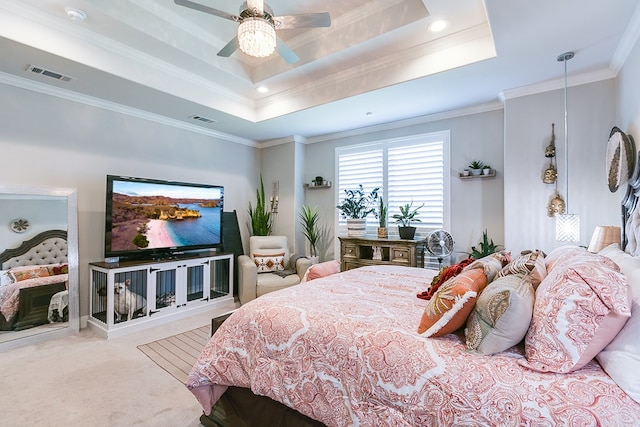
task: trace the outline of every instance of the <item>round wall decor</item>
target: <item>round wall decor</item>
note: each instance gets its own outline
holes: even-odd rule
[[[10,226],[11,230],[17,233],[22,233],[26,231],[30,228],[30,224],[28,220],[23,218],[17,218],[12,220],[11,219]]]
[[[632,137],[628,136],[617,127],[613,127],[608,140],[606,154],[606,170],[608,187],[611,192],[616,192],[619,186],[627,182],[633,172],[635,156],[635,144]]]

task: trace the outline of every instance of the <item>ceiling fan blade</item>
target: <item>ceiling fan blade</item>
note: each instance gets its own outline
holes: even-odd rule
[[[238,37],[236,36],[216,54],[219,56],[224,57],[229,57],[239,48],[239,44]]]
[[[227,19],[237,22],[240,22],[240,17],[197,3],[193,2],[189,0],[174,0],[175,4],[213,15]]]
[[[284,16],[277,16],[273,18],[275,23],[276,29],[290,29],[299,28],[322,27],[329,27],[331,24],[331,19],[329,13],[325,12],[320,13],[315,13]]]
[[[247,9],[250,11],[256,10],[258,15],[262,15],[264,12],[264,5],[263,0],[247,0]]]
[[[277,36],[276,50],[278,53],[287,63],[292,64],[298,61],[299,57]]]

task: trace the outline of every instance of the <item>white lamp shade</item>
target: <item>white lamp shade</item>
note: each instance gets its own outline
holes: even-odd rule
[[[556,241],[574,242],[578,242],[580,239],[580,219],[579,215],[575,214],[564,214],[556,216]]]
[[[596,226],[589,245],[587,251],[595,253],[614,243],[621,244],[621,228],[614,226]]]

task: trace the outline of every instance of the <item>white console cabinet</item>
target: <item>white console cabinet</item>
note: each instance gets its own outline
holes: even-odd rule
[[[229,307],[233,309],[233,254],[216,254],[214,255],[155,261],[129,261],[112,264],[102,262],[89,264],[90,270],[90,314],[88,323],[108,338],[112,337],[215,308]]]

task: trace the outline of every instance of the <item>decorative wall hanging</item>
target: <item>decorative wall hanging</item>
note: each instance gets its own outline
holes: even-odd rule
[[[552,132],[550,144],[545,148],[545,157],[550,159],[550,163],[548,167],[545,171],[543,175],[543,183],[548,184],[552,184],[556,183],[557,179],[557,170],[554,164],[555,154],[556,156],[555,143],[555,138],[554,125],[552,122]]]
[[[606,167],[608,187],[611,192],[615,192],[623,184],[627,182],[634,170],[635,156],[636,150],[634,141],[631,135],[627,135],[617,127],[613,127],[608,140],[606,154]]]
[[[566,209],[566,205],[564,200],[556,190],[553,197],[550,200],[547,208],[547,212],[549,217],[554,217],[557,215],[561,215],[565,213]]]
[[[17,233],[22,233],[26,231],[30,228],[30,224],[28,220],[22,218],[18,218],[16,219],[11,220],[10,225],[11,230]]]

